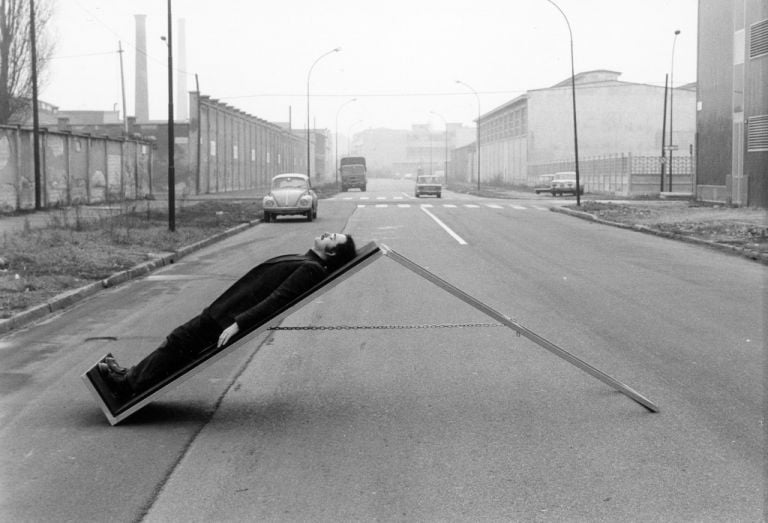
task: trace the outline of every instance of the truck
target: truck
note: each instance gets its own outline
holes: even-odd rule
[[[367,185],[367,174],[366,161],[364,157],[354,156],[356,157],[342,157],[340,160],[340,167],[341,189],[343,193],[352,188],[357,188],[364,192]]]

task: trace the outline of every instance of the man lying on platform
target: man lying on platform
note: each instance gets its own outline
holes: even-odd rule
[[[223,347],[239,333],[258,325],[270,315],[319,283],[329,274],[351,260],[356,256],[356,247],[352,235],[336,233],[324,233],[315,239],[312,247],[303,255],[284,255],[269,259],[252,269],[203,310],[199,315],[173,330],[166,338],[161,345],[136,365],[130,368],[121,367],[113,357],[108,357],[98,364],[98,370],[102,378],[110,387],[114,396],[120,401],[127,401],[183,368],[212,346]]]

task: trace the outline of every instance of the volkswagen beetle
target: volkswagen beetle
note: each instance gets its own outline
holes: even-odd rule
[[[265,222],[274,221],[278,215],[305,215],[308,221],[314,220],[317,216],[318,198],[312,187],[308,176],[300,173],[287,173],[278,175],[272,178],[270,192],[263,199],[263,214]]]

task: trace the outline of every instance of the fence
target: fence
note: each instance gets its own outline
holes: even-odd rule
[[[153,145],[150,141],[41,130],[39,137],[40,149],[41,205],[47,208],[51,207],[95,203],[144,197],[152,192],[151,180],[153,159]],[[18,126],[0,126],[0,211],[5,212],[35,208],[35,178],[33,158],[33,130]]]
[[[661,162],[658,156],[635,156],[631,154],[583,158],[579,158],[579,168],[580,182],[584,184],[585,191],[589,192],[623,196],[651,195],[669,191],[669,168],[666,169],[663,191],[661,185]],[[673,156],[673,175],[671,191],[691,193],[692,188],[692,176],[693,160],[691,156]],[[575,170],[575,164],[573,160],[533,164],[528,164],[528,185],[536,186],[539,175]]]

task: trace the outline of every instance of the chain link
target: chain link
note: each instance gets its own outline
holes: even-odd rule
[[[504,325],[493,323],[463,323],[461,324],[428,324],[406,325],[348,325],[326,326],[288,326],[272,327],[268,329],[273,331],[282,330],[383,330],[396,329],[400,330],[411,329],[457,328],[490,327],[500,327]]]

